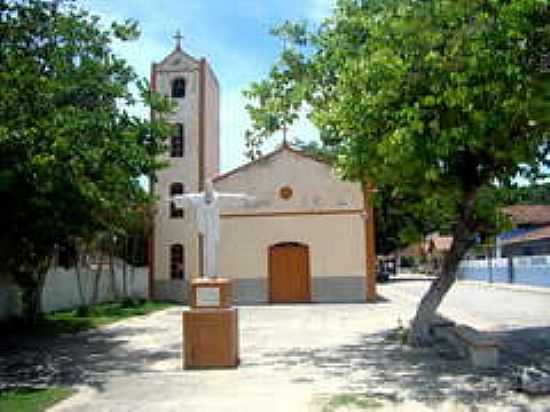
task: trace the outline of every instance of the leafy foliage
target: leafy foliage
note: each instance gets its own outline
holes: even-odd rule
[[[376,244],[377,254],[382,255],[392,252],[399,248],[408,244],[420,241],[424,235],[436,231],[446,232],[450,230],[449,217],[444,209],[434,212],[419,205],[419,195],[413,191],[403,193],[393,190],[391,186],[381,186],[377,186],[377,193],[375,204],[376,226]],[[335,164],[338,154],[337,147],[323,144],[316,141],[306,142],[296,139],[291,143],[294,147],[307,153]]]
[[[543,0],[485,1],[360,1],[344,0],[339,2],[334,15],[315,32],[305,34],[304,24],[286,23],[275,31],[296,46],[284,52],[266,80],[253,84],[246,94],[255,104],[248,105],[254,126],[250,146],[260,144],[283,124],[293,121],[305,101],[311,109],[310,117],[321,130],[323,142],[334,144],[339,148],[338,165],[345,178],[358,179],[370,176],[399,190],[413,187],[425,206],[435,210],[456,204],[465,192],[497,180],[508,181],[521,172],[540,172],[540,162],[546,160],[548,121],[535,106],[547,108],[545,96],[537,86],[547,78],[541,70],[541,60],[548,52],[548,17],[547,2]]]
[[[526,185],[528,186],[510,187],[504,187],[499,189],[499,201],[508,205],[519,204],[550,204],[550,183],[542,183],[536,184]]]
[[[0,196],[2,204],[0,243],[0,257],[4,271],[12,275],[28,291],[35,293],[40,274],[46,271],[55,246],[72,242],[76,238],[86,238],[100,231],[115,232],[144,211],[149,198],[140,184],[140,177],[151,174],[162,165],[155,158],[164,148],[164,140],[170,129],[160,118],[149,121],[130,115],[126,108],[136,103],[129,86],[137,82],[141,100],[161,114],[171,109],[168,102],[150,92],[146,82],[138,79],[128,63],[111,53],[111,43],[115,38],[124,41],[138,38],[139,32],[134,22],[116,23],[110,28],[102,28],[98,18],[79,8],[71,1],[26,0],[15,2],[0,0],[0,168]]]
[[[249,135],[249,146],[253,148],[264,141],[282,125],[294,120],[299,110],[310,109],[309,118],[320,128],[323,142],[338,147],[337,166],[343,178],[361,181],[370,179],[411,203],[406,207],[424,214],[442,212],[452,229],[454,243],[443,265],[443,272],[423,299],[415,319],[421,327],[415,327],[413,335],[427,337],[427,322],[454,281],[458,262],[480,233],[495,232],[498,221],[497,204],[491,202],[486,189],[495,184],[506,185],[519,174],[534,178],[545,174],[548,159],[549,111],[547,62],[550,50],[550,14],[547,0],[340,0],[332,16],[314,31],[308,31],[304,24],[285,23],[276,32],[293,45],[283,53],[267,79],[252,85],[246,94],[253,102],[248,107],[254,126]]]

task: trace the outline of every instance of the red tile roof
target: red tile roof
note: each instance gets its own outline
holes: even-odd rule
[[[513,206],[504,207],[502,211],[506,216],[507,214],[515,225],[523,225],[528,224],[537,225],[550,224],[550,205],[511,205]]]
[[[423,255],[423,251],[422,244],[420,243],[414,243],[416,244],[411,244],[403,248],[390,253],[390,256],[396,256],[398,255],[402,257],[419,257]]]
[[[451,247],[453,239],[452,236],[447,236],[433,235],[428,237],[427,237],[425,241],[411,244],[401,249],[395,251],[390,254],[392,256],[401,255],[399,256],[418,257],[431,253],[438,252],[447,252]]]
[[[431,251],[445,252],[449,250],[450,250],[452,244],[453,238],[452,236],[436,236],[427,241],[428,245],[430,241],[431,241],[433,245],[433,250]]]

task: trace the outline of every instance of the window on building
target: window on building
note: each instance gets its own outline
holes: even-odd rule
[[[185,97],[186,89],[186,84],[185,79],[181,78],[176,78],[172,83],[172,89],[171,94],[172,98],[183,98]]]
[[[184,247],[180,244],[173,244],[170,248],[170,274],[172,279],[185,279],[185,264]]]
[[[174,127],[173,135],[171,139],[171,157],[183,157],[184,153],[184,129],[183,124],[177,122]]]
[[[179,183],[172,183],[170,186],[170,197],[171,197],[184,194],[185,190],[185,189],[183,184],[178,182]],[[184,216],[184,210],[181,208],[177,208],[175,204],[176,203],[172,201],[171,203],[170,201],[170,217],[173,218],[183,218]]]

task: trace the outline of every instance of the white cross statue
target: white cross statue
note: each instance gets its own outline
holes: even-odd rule
[[[222,193],[214,191],[213,185],[211,180],[205,181],[205,191],[198,193],[188,193],[174,196],[170,199],[176,208],[192,209],[194,223],[197,227],[198,231],[204,236],[204,241],[205,245],[203,253],[205,264],[205,273],[206,277],[216,277],[219,275],[217,265],[217,249],[219,245],[220,237],[220,207],[243,204],[252,201],[254,198],[245,194],[235,193]]]

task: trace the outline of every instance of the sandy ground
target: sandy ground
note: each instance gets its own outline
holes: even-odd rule
[[[550,351],[550,340],[546,341],[550,324],[527,323],[547,344],[534,353],[533,358],[517,355],[518,347],[503,356],[502,367],[495,371],[483,372],[473,370],[450,349],[442,346],[430,349],[410,349],[391,337],[399,322],[405,323],[413,315],[419,288],[427,286],[418,280],[410,290],[408,286],[414,282],[396,282],[379,287],[386,300],[376,304],[334,304],[247,306],[239,308],[241,328],[241,365],[238,369],[191,371],[181,371],[181,308],[173,308],[144,317],[131,319],[99,330],[42,342],[23,342],[0,351],[0,383],[57,384],[72,386],[78,391],[74,396],[54,407],[51,411],[240,411],[345,411],[349,410],[436,411],[550,411],[550,398],[529,398],[514,391],[512,373],[518,365],[530,362],[544,362]],[[479,313],[470,313],[459,305],[449,310],[474,322]],[[510,334],[514,329],[493,321],[492,333]],[[357,399],[365,400],[362,409],[349,406]],[[460,285],[469,289],[478,286]]]

